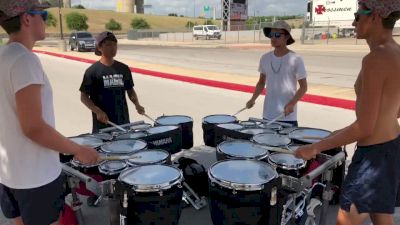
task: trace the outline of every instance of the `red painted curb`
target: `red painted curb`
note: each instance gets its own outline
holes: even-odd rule
[[[131,71],[135,73],[168,79],[201,85],[231,90],[249,93],[253,93],[255,88],[254,86],[245,85],[225,82],[192,77],[185,76],[160,72],[137,68],[130,67]],[[355,109],[355,101],[351,100],[342,99],[322,96],[309,94],[307,94],[300,100],[302,101],[321,105],[334,107],[353,110]],[[34,52],[53,56],[81,62],[89,63],[93,63],[97,61],[63,54],[50,52],[46,51],[42,51],[34,50]],[[265,94],[265,91],[262,93]]]

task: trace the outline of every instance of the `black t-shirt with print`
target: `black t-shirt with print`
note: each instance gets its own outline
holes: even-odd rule
[[[119,125],[129,123],[129,115],[125,92],[132,89],[134,85],[131,72],[128,66],[115,60],[112,66],[107,66],[98,61],[88,68],[85,73],[80,89],[81,92],[88,94],[93,103],[107,114],[110,121]],[[92,112],[93,124],[93,132],[98,132],[98,130],[109,126],[99,121],[98,122],[96,115]]]

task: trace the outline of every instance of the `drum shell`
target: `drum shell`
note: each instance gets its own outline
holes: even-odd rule
[[[192,148],[194,143],[193,138],[193,120],[189,122],[185,122],[177,124],[169,123],[162,123],[162,124],[158,122],[158,119],[156,119],[155,126],[166,125],[173,125],[180,126],[182,134],[181,133],[182,139],[182,148],[184,149],[188,149]]]
[[[203,132],[203,140],[206,146],[215,147],[217,146],[217,143],[215,141],[215,127],[219,124],[224,124],[222,123],[210,123],[206,121],[206,119],[208,116],[203,118],[202,126]],[[229,123],[238,123],[238,121],[236,118],[234,121],[226,122]],[[209,115],[212,116],[216,116],[214,115]]]
[[[180,216],[182,211],[182,201],[183,189],[178,185],[176,185],[167,190],[163,190],[161,197],[159,192],[135,192],[131,186],[120,181],[117,181],[115,185],[115,190],[116,196],[120,201],[120,208],[122,204],[124,192],[128,192],[128,213],[127,217],[128,225],[147,225],[151,224],[156,225],[178,225]]]
[[[145,137],[144,137],[140,139],[146,141],[148,145],[148,149],[162,149],[167,151],[171,154],[173,154],[179,152],[182,148],[182,134],[181,127],[176,125],[176,129],[175,129],[165,132],[153,134],[149,134]]]
[[[272,187],[280,187],[280,178],[277,178],[265,184],[263,190],[255,191],[234,191],[231,189],[223,187],[216,183],[213,183],[209,178],[209,208],[212,220],[214,225],[221,225],[244,224],[249,225],[270,224],[271,218],[272,220],[270,203]]]

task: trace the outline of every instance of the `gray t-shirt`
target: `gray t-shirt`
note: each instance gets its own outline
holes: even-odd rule
[[[16,93],[22,89],[35,84],[41,86],[42,119],[49,125],[55,127],[52,90],[47,77],[44,72],[38,57],[24,46],[16,42],[0,47],[0,134],[0,183],[8,187],[16,189],[24,189],[40,187],[53,181],[61,174],[61,166],[58,152],[46,148],[35,143],[24,135],[18,119],[16,105]]]
[[[277,57],[272,50],[271,52],[265,54],[261,57],[258,71],[266,76],[266,86],[267,90],[264,102],[263,118],[268,119],[273,119],[283,113],[285,105],[293,98],[297,90],[297,86],[298,80],[304,79],[307,75],[302,58],[292,51],[281,57]],[[297,120],[297,106],[295,106],[294,112],[279,120],[284,121],[293,121]]]

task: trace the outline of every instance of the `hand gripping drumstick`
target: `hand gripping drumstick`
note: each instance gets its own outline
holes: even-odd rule
[[[232,115],[235,116],[237,115],[248,108],[245,107],[239,110],[239,111]]]
[[[134,159],[138,159],[142,157],[140,156],[136,156],[132,155],[130,156],[101,156],[99,157],[100,161],[106,161],[104,160],[113,161],[123,160]]]
[[[110,121],[107,121],[107,124],[109,124],[114,127],[121,131],[126,132],[127,132],[127,130],[116,124]]]

